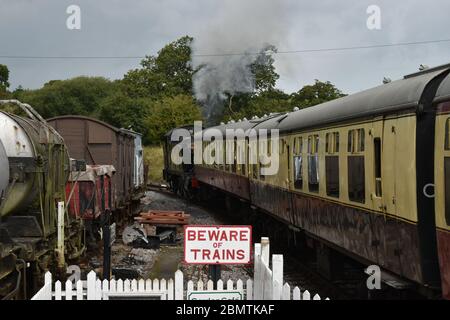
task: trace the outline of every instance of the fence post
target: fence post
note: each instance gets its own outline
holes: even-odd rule
[[[308,290],[305,290],[302,296],[302,300],[311,300],[311,296]]]
[[[283,255],[272,255],[272,268],[273,290],[273,300],[281,300],[282,287],[283,283]]]
[[[138,282],[138,292],[145,292],[145,281],[144,279],[140,279]]]
[[[68,279],[65,283],[65,300],[72,300],[73,293],[72,290],[72,282],[69,280]]]
[[[260,300],[262,297],[262,274],[261,263],[262,265],[261,258],[261,246],[260,242],[255,244],[254,255],[254,277],[253,288],[253,292],[252,296],[254,300]]]
[[[282,300],[290,300],[291,293],[290,291],[290,287],[288,283],[285,283],[283,287],[282,296]]]
[[[261,259],[266,266],[269,266],[270,252],[270,242],[268,237],[262,237],[261,240]]]
[[[90,271],[87,276],[87,300],[95,300],[96,298],[96,274],[94,271]]]
[[[167,300],[174,300],[174,283],[173,279],[169,279],[168,283],[168,287],[167,289],[168,293],[167,296]]]
[[[155,278],[153,281],[153,291],[157,292],[160,291],[159,280]]]
[[[299,288],[297,287],[295,287],[293,291],[293,300],[301,300],[301,292]]]
[[[220,278],[217,282],[217,290],[223,290],[223,282]]]
[[[59,280],[55,282],[55,300],[62,300],[62,286],[60,281]]]
[[[183,300],[183,273],[179,270],[178,269],[175,273],[175,300]]]
[[[273,300],[273,281],[272,272],[268,267],[261,263],[261,266],[263,270],[263,278],[262,276],[263,282],[262,281],[263,286],[263,295],[262,299],[265,300]]]
[[[253,283],[251,279],[248,279],[246,285],[246,296],[247,300],[253,300]]]
[[[214,284],[212,280],[208,280],[207,283],[207,291],[213,291],[214,289]]]
[[[45,283],[44,287],[46,288],[45,291],[45,298],[49,300],[52,300],[52,275],[48,270],[45,274]]]
[[[164,279],[163,278],[160,282],[160,291],[164,293],[163,298],[161,299],[166,300],[167,300],[167,281]]]
[[[147,292],[151,292],[152,290],[152,281],[151,279],[147,279],[145,282],[145,291]]]
[[[238,279],[236,283],[236,288],[238,291],[242,291],[243,293],[243,283],[241,279]]]
[[[78,280],[76,283],[76,292],[77,300],[84,300],[83,293],[83,285],[81,280]]]

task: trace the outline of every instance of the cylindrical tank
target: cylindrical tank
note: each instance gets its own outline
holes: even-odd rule
[[[6,189],[8,185],[9,179],[9,170],[4,169],[9,167],[9,163],[5,148],[4,147],[2,142],[0,139],[0,207],[4,196],[5,196]]]
[[[10,169],[16,165],[18,173],[22,165],[32,164],[36,156],[33,144],[29,135],[21,125],[10,115],[6,113],[0,112],[0,142],[5,152],[7,159],[0,161],[2,176],[7,174],[8,184],[4,196],[5,197],[0,207],[0,216],[6,215],[14,210],[28,205],[34,198],[37,190],[34,186],[36,182],[36,175],[32,173],[19,174],[13,173],[11,177],[9,172],[16,172]],[[5,179],[5,176],[0,179]]]

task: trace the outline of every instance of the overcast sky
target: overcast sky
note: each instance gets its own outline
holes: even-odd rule
[[[0,55],[55,56],[142,56],[156,53],[162,46],[186,34],[193,36],[201,44],[198,50],[208,54],[218,46],[207,44],[216,34],[229,42],[237,38],[233,50],[242,45],[242,51],[248,50],[239,38],[266,41],[277,46],[280,51],[343,47],[391,43],[450,39],[450,0],[405,0],[401,1],[359,0],[191,0],[0,0]],[[384,75],[396,79],[417,70],[420,64],[433,66],[450,62],[450,42],[423,45],[329,52],[282,54],[275,56],[277,70],[280,76],[277,86],[290,93],[317,79],[328,80],[348,94],[381,84]],[[51,79],[65,79],[81,75],[102,76],[112,79],[119,79],[130,69],[138,67],[140,59],[98,59],[88,60],[14,59],[0,58],[0,63],[9,66],[11,87],[15,89],[19,85],[28,88],[38,88]],[[81,9],[81,30],[69,30],[66,26],[67,6],[77,4]],[[381,30],[369,30],[366,25],[367,16],[366,10],[369,5],[378,5],[381,10]]]

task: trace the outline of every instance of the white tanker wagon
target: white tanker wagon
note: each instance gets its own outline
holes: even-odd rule
[[[30,106],[15,100],[0,100],[0,108],[5,105],[20,109],[27,116],[21,116],[0,110],[0,298],[26,298],[34,293],[42,282],[44,273],[56,265],[60,271],[64,269],[66,260],[76,258],[84,252],[84,238],[81,221],[71,218],[66,213],[60,222],[64,227],[60,233],[64,233],[66,239],[57,247],[58,225],[58,202],[66,201],[65,188],[70,168],[70,159],[63,138]]]

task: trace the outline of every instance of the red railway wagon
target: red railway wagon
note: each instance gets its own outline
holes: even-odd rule
[[[82,172],[72,172],[66,185],[66,197],[68,199],[68,211],[71,216],[83,218],[85,220],[92,220],[96,219],[106,210],[114,210],[113,203],[114,205],[112,190],[112,178],[115,172],[114,167],[109,165],[104,165],[100,166],[87,166],[86,171]]]
[[[88,165],[112,165],[116,171],[112,179],[112,197],[114,200],[113,207],[117,209],[121,209],[127,206],[131,202],[133,190],[134,148],[135,136],[125,130],[117,128],[99,120],[82,116],[69,115],[51,118],[46,121],[57,130],[64,139],[72,158],[84,159]]]

